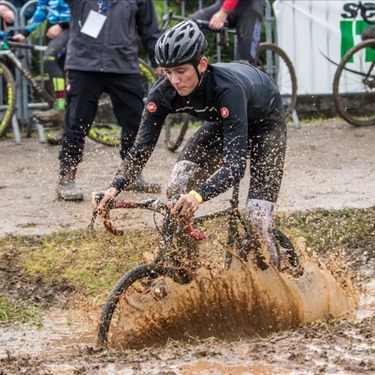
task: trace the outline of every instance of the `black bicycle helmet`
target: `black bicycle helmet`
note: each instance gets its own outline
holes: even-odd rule
[[[207,42],[203,34],[196,23],[191,20],[186,20],[167,30],[157,41],[155,49],[155,57],[158,65],[165,68],[178,66],[195,61],[198,57],[202,56],[207,46]]]

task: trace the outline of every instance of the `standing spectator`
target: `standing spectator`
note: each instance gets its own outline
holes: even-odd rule
[[[255,63],[260,38],[263,19],[264,4],[264,0],[218,0],[212,5],[197,11],[188,17],[192,19],[198,19],[210,21],[209,26],[210,30],[220,30],[227,20],[229,27],[235,27],[237,32],[238,42],[236,56],[236,60],[246,60],[253,64]]]
[[[52,84],[55,101],[54,108],[43,112],[35,112],[34,116],[42,122],[62,122],[64,117],[65,109],[65,81],[64,64],[66,49],[69,37],[69,29],[70,13],[69,8],[66,2],[62,0],[38,0],[37,7],[29,23],[24,30],[14,36],[13,39],[19,42],[23,43],[30,34],[42,25],[45,20],[47,20],[46,32],[45,36],[48,47],[44,55],[44,63]]]
[[[122,127],[120,155],[123,159],[133,144],[140,124],[143,107],[143,89],[138,60],[138,36],[153,65],[156,66],[154,48],[160,34],[157,15],[152,0],[88,0],[84,1],[68,0],[71,12],[70,35],[65,67],[69,72],[69,84],[67,90],[67,109],[64,121],[64,132],[61,151],[59,156],[60,166],[59,183],[56,191],[59,199],[76,201],[83,200],[83,194],[76,188],[75,181],[78,164],[82,161],[85,140],[97,111],[99,98],[104,91],[110,96],[117,121]],[[144,192],[160,192],[160,185],[145,182],[145,180],[140,176],[129,189]],[[159,67],[159,74],[163,70]]]

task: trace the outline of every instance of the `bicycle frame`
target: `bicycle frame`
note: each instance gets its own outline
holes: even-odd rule
[[[158,228],[160,235],[160,240],[158,254],[155,262],[164,261],[167,254],[176,250],[173,240],[177,235],[182,236],[184,231],[189,236],[198,241],[203,240],[207,238],[206,234],[198,232],[193,228],[192,224],[199,224],[220,217],[228,217],[228,231],[227,244],[228,248],[234,248],[237,240],[242,243],[237,243],[237,247],[241,247],[246,252],[239,255],[245,258],[250,246],[250,232],[243,216],[239,210],[239,192],[240,184],[238,183],[233,187],[232,196],[230,200],[230,206],[225,209],[192,218],[190,222],[186,223],[177,216],[173,217],[170,213],[170,208],[173,202],[169,202],[165,203],[157,199],[147,199],[139,201],[131,200],[121,200],[111,203],[103,215],[103,223],[106,230],[115,235],[123,235],[124,231],[113,226],[110,219],[110,210],[119,208],[136,209],[146,209],[163,215],[164,217],[161,229]],[[231,253],[227,252],[225,258],[225,268],[229,269],[232,257]],[[98,213],[94,210],[89,228],[92,230]],[[245,233],[245,238],[240,236],[238,230],[238,223],[240,223],[244,229]],[[97,195],[97,201],[101,201],[102,195]],[[176,196],[173,201],[178,201]],[[154,218],[155,226],[156,222]]]
[[[39,51],[43,51],[47,48],[45,46],[27,45],[27,44],[12,42],[7,40],[4,32],[0,32],[0,39],[3,39],[0,44],[0,59],[6,60],[7,59],[12,62],[15,66],[27,80],[30,84],[35,92],[41,96],[47,103],[49,107],[53,107],[54,101],[52,97],[34,78],[28,68],[24,66],[16,55],[11,51],[10,47],[27,49],[31,49]]]

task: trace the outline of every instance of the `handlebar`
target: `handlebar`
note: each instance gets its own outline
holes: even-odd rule
[[[37,45],[26,44],[26,43],[15,42],[10,39],[7,42],[10,47],[25,49],[35,50],[38,51],[42,51],[44,52],[47,48],[47,46]]]
[[[172,200],[165,203],[158,199],[150,198],[137,201],[138,200],[119,200],[110,202],[106,205],[106,209],[102,215],[103,220],[103,224],[107,231],[114,235],[121,236],[124,234],[124,230],[115,228],[112,223],[110,217],[110,210],[119,208],[132,209],[140,208],[141,209],[147,209],[164,215],[168,214],[173,206],[177,201],[179,197],[174,197]],[[207,234],[199,232],[194,229],[189,221],[184,223],[184,229],[190,236],[199,241],[207,238]],[[92,216],[91,222],[88,229],[92,229],[98,212],[94,209]],[[103,193],[98,193],[95,197],[96,201],[100,202],[103,197]]]
[[[45,51],[47,48],[47,46],[38,45],[34,45],[26,43],[22,43],[12,40],[12,37],[10,37],[8,32],[6,31],[0,31],[0,41],[2,45],[6,43],[9,47],[27,49],[39,51]],[[2,49],[6,49],[8,48],[4,48]]]
[[[192,18],[190,17],[186,17],[175,15],[174,15],[172,10],[171,9],[168,13],[163,16],[162,21],[163,19],[163,24],[162,29],[163,31],[167,30],[169,22],[172,20],[181,21],[189,20],[189,19],[194,21],[199,27],[200,28],[208,28],[209,26],[210,21]],[[226,21],[225,20],[223,28],[220,30],[210,30],[213,32],[222,32],[224,31],[231,34],[235,34],[237,30],[231,29],[229,29],[228,22]]]

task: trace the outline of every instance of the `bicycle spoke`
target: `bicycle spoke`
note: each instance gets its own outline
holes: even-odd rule
[[[346,121],[355,126],[362,126],[375,125],[375,109],[373,104],[375,99],[375,73],[374,69],[375,55],[375,42],[372,40],[368,40],[357,45],[347,52],[338,66],[334,79],[333,87],[333,91],[336,107],[339,113]]]

